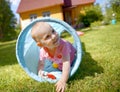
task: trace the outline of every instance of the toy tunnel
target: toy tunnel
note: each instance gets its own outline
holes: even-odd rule
[[[73,44],[77,51],[76,54],[76,58],[74,63],[71,68],[70,75],[70,77],[74,75],[78,68],[81,62],[82,54],[81,44],[80,39],[75,30],[76,29],[74,29],[69,25],[65,22],[57,19],[51,18],[39,18],[41,19],[37,19],[32,22],[23,29],[20,33],[17,40],[16,47],[16,55],[18,62],[20,65],[29,76],[34,79],[40,82],[48,81],[49,82],[53,83],[59,80],[61,74],[60,71],[59,71],[54,74],[58,76],[59,77],[55,80],[47,79],[43,79],[42,77],[38,77],[37,72],[38,63],[39,59],[39,49],[40,49],[36,44],[34,40],[32,38],[30,33],[31,31],[31,29],[36,22],[40,22],[41,21],[49,23],[53,28],[53,29],[57,31],[60,36],[64,31],[65,31],[69,33],[73,38],[74,41]]]

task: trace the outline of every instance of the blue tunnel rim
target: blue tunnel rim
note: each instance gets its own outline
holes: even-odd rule
[[[73,29],[70,25],[65,22],[61,20],[60,20],[53,18],[47,17],[45,18],[40,18],[33,21],[24,28],[20,33],[17,40],[16,45],[16,54],[17,60],[20,65],[29,76],[37,81],[42,82],[43,82],[45,81],[41,79],[43,78],[39,78],[36,74],[30,72],[28,68],[27,70],[27,66],[25,69],[25,65],[22,63],[21,62],[22,59],[24,62],[23,56],[20,55],[19,48],[21,44],[21,39],[23,35],[28,33],[29,32],[28,28],[31,28],[34,24],[35,23],[40,21],[47,22],[52,22],[57,23],[63,26],[67,29],[69,30],[67,32],[71,33],[69,34],[73,36],[74,40],[74,43],[75,41],[77,48],[76,46],[77,52],[77,58],[75,64],[75,65],[71,71],[70,73],[70,77],[71,77],[75,74],[79,67],[82,59],[82,50],[81,43],[80,39],[75,30],[76,29]],[[54,83],[54,81],[47,81],[49,82]]]

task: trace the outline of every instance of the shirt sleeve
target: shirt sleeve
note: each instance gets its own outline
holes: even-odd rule
[[[69,56],[71,51],[70,44],[69,42],[65,42],[64,46],[63,47],[62,52],[63,56],[65,56],[69,54]]]

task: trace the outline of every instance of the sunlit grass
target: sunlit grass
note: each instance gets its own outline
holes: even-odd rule
[[[85,35],[80,37],[81,39],[82,46],[83,50],[83,56],[81,64],[77,72],[72,79],[69,80],[68,83],[67,87],[66,92],[119,92],[120,90],[120,27],[120,23],[116,24],[118,25],[110,25],[102,27],[95,28],[91,28],[87,30],[83,29],[84,34]],[[46,83],[40,83],[34,80],[28,76],[25,72],[19,65],[16,58],[15,51],[15,47],[16,41],[11,41],[7,42],[0,42],[0,92],[55,92],[55,88],[54,84]],[[74,40],[70,37],[68,37],[67,40]]]

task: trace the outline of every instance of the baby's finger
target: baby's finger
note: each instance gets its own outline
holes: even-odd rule
[[[56,85],[56,92],[60,92],[61,88],[60,90],[60,85],[59,87],[56,83],[55,87]]]
[[[60,92],[60,89],[57,85],[56,88],[56,92]]]

